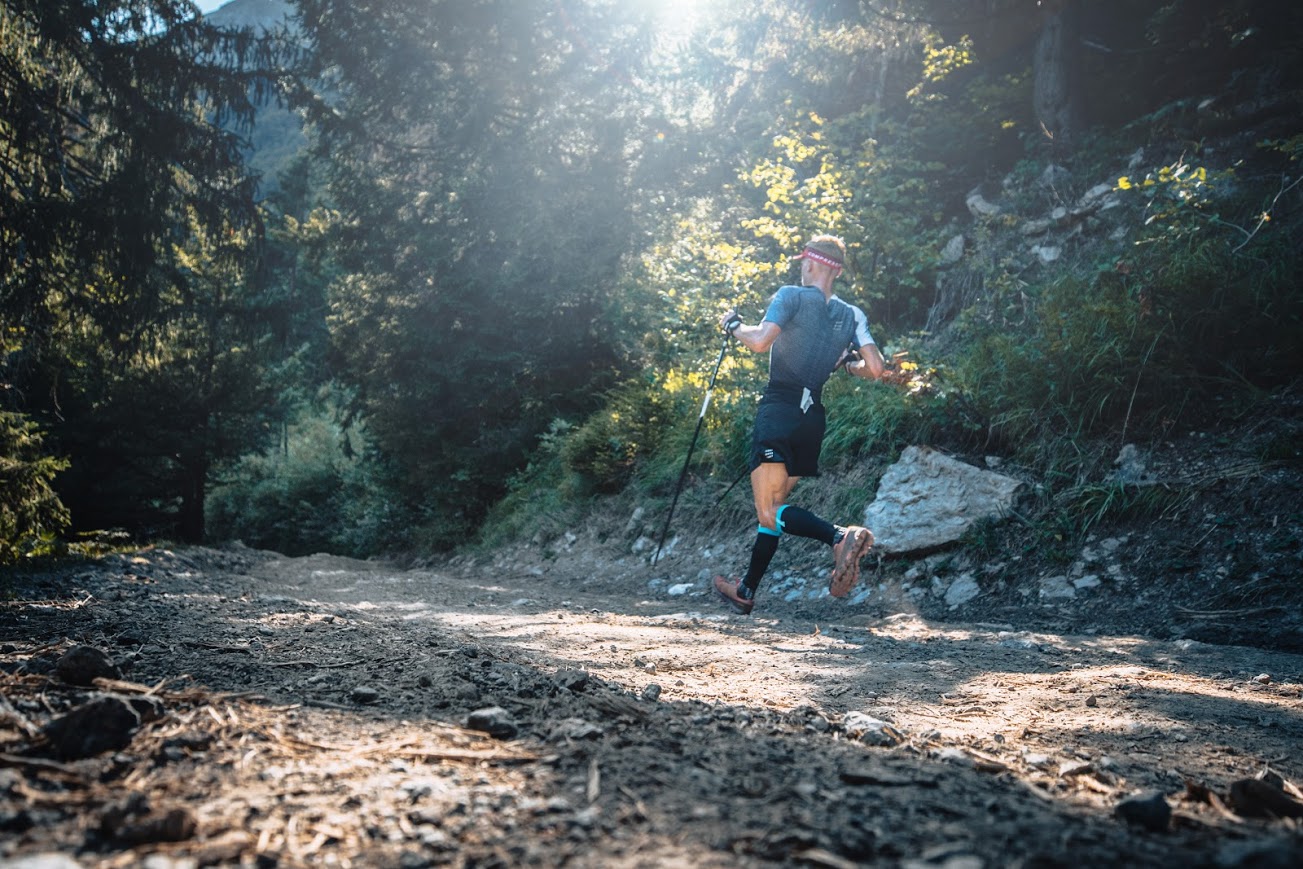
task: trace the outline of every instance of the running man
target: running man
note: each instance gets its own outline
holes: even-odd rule
[[[744,578],[715,576],[715,590],[740,613],[750,614],[758,587],[785,533],[816,539],[832,547],[834,564],[828,589],[833,596],[845,597],[859,580],[860,561],[873,543],[873,533],[861,526],[839,527],[787,501],[796,483],[803,477],[819,476],[818,460],[827,421],[820,397],[825,382],[842,363],[853,376],[880,380],[887,366],[869,331],[864,311],[839,299],[831,289],[845,262],[845,244],[834,235],[817,235],[808,242],[797,259],[801,261],[800,286],[783,286],[777,291],[759,325],[743,325],[735,310],[728,311],[721,320],[724,329],[752,352],[770,352],[770,378],[756,412],[750,461],[752,490],[759,528]],[[854,350],[860,358],[847,361]]]

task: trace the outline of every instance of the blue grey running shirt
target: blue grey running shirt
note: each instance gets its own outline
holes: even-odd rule
[[[835,295],[827,302],[819,288],[790,286],[780,287],[762,318],[779,326],[781,331],[770,350],[770,384],[804,388],[817,395],[848,347],[861,348],[876,343],[870,334],[866,314],[858,307],[844,302]]]

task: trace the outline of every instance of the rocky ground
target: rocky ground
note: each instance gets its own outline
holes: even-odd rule
[[[319,555],[296,559],[242,547],[152,548],[10,572],[0,619],[0,866],[758,866],[1040,867],[1061,866],[1282,867],[1303,865],[1303,658],[1298,571],[1303,549],[1298,463],[1244,429],[1235,435],[1199,433],[1148,455],[1167,496],[1098,524],[1087,541],[1047,541],[1045,531],[1013,522],[926,557],[870,560],[858,591],[843,602],[826,597],[826,552],[786,543],[753,617],[735,616],[707,594],[710,569],[741,562],[748,542],[745,495],[706,515],[687,507],[677,542],[651,567],[644,520],[624,505],[556,539],[436,564],[402,566]]]

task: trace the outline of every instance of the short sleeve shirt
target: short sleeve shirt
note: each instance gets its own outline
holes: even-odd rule
[[[869,331],[866,315],[859,307],[849,304],[835,296],[826,301],[821,291],[812,287],[783,286],[779,289],[770,304],[763,319],[779,326],[781,331],[770,350],[770,383],[803,387],[818,393],[848,348],[858,349],[875,343]]]

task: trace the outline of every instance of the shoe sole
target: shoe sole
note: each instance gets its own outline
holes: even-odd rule
[[[715,590],[717,594],[722,600],[726,602],[737,612],[744,615],[749,615],[753,608],[753,604],[749,606],[745,606],[726,594],[716,585]]]
[[[835,597],[844,597],[852,590],[859,580],[860,568],[860,561],[873,544],[873,538],[871,533],[866,530],[856,535],[852,551],[839,568],[835,567],[829,583],[829,593]]]

